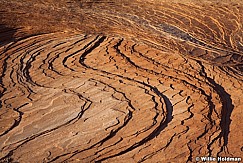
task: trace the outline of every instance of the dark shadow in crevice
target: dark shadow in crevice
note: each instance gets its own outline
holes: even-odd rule
[[[14,34],[16,33],[17,29],[12,28],[8,27],[3,24],[0,24],[0,46],[2,46],[14,41],[15,41]]]

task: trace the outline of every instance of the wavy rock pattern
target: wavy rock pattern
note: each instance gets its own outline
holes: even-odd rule
[[[191,3],[171,3],[139,1],[58,1],[53,0],[37,1],[9,1],[1,0],[0,30],[1,41],[0,52],[0,85],[0,107],[0,162],[33,162],[96,162],[195,162],[195,156],[243,156],[242,114],[243,104],[242,96],[243,92],[243,64],[242,60],[243,48],[242,24],[243,20],[243,5],[239,4]]]

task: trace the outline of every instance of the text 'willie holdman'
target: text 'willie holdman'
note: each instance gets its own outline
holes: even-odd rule
[[[196,161],[211,162],[216,162],[214,161],[223,162],[241,162],[242,158],[238,157],[198,157],[197,156]]]

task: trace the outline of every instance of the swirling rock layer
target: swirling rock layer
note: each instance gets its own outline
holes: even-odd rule
[[[243,155],[243,129],[242,125],[243,93],[242,60],[243,48],[242,21],[243,23],[242,3],[211,3],[206,1],[202,3],[172,3],[157,1],[54,1],[9,1],[1,0],[0,30],[1,41],[0,52],[0,92],[0,152],[0,162],[54,162],[195,162],[195,156],[230,156],[239,157]]]

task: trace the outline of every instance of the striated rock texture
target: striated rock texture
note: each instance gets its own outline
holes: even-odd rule
[[[226,2],[195,1],[191,4],[184,0],[175,2],[140,0],[42,0],[0,0],[0,114],[0,162],[126,162],[196,162],[195,157],[200,156],[219,156],[238,157],[243,156],[243,45],[243,5],[240,1]]]

